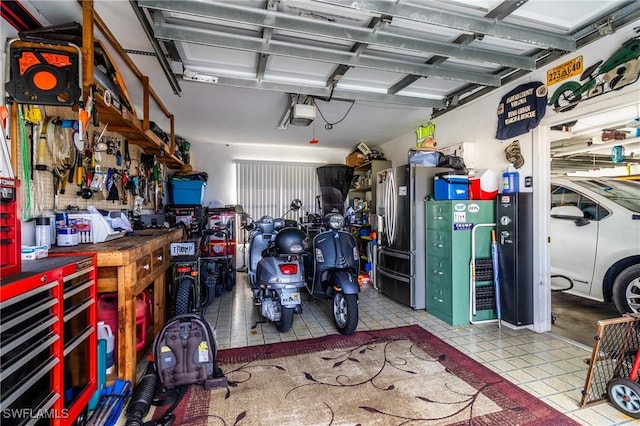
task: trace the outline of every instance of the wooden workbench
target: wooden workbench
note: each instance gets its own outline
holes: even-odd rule
[[[136,232],[136,236],[127,236],[114,240],[96,244],[82,244],[71,247],[57,247],[52,249],[51,253],[72,253],[93,252],[97,253],[97,273],[98,277],[97,288],[98,292],[118,292],[118,336],[117,377],[135,382],[137,358],[136,345],[136,296],[149,286],[153,284],[154,316],[154,335],[158,333],[164,325],[165,317],[167,312],[165,300],[166,285],[165,274],[170,267],[170,243],[183,240],[183,228],[169,229],[149,229]]]

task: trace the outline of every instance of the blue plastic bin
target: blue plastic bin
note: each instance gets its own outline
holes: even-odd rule
[[[435,192],[434,196],[435,200],[454,200],[461,199],[465,200],[468,199],[469,180],[468,176],[460,175],[446,175],[442,176],[436,176],[434,179],[434,184]]]
[[[199,180],[183,180],[170,178],[169,185],[171,200],[171,204],[178,205],[202,205],[206,182]]]

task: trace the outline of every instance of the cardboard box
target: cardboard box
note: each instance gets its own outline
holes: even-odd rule
[[[363,154],[359,152],[353,152],[353,153],[346,157],[345,161],[346,165],[352,167],[356,167],[364,163],[365,162],[365,158]]]

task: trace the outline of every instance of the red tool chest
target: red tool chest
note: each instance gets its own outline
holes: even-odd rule
[[[0,347],[2,370],[1,382],[2,396],[1,404],[4,420],[12,424],[30,424],[37,419],[49,419],[49,424],[54,426],[71,424],[85,413],[87,405],[97,388],[97,367],[96,254],[75,255],[51,255],[47,258],[23,262],[21,272],[0,279]]]

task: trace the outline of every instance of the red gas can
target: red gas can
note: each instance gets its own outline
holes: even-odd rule
[[[115,291],[110,293],[101,293],[98,299],[98,321],[103,321],[110,326],[114,333],[114,347],[117,348],[118,340],[117,341],[118,333],[118,296]],[[142,291],[136,298],[136,350],[139,351],[144,348],[146,341],[146,330],[149,323],[150,317],[149,313],[150,299],[146,291]],[[117,350],[114,350],[114,359],[116,358]]]

